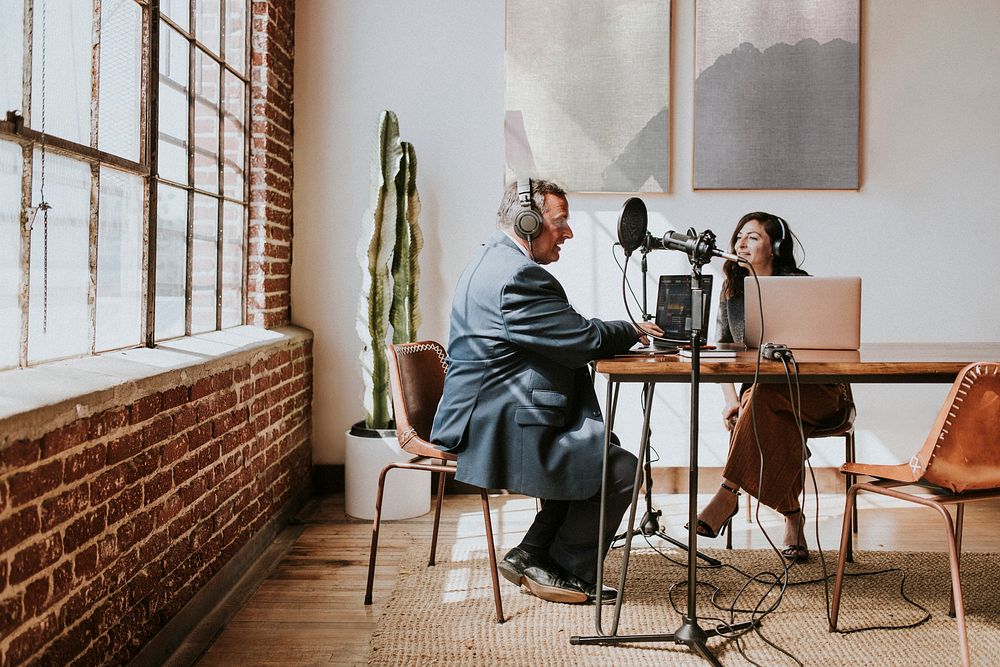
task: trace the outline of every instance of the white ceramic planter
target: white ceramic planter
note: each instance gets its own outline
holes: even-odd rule
[[[366,437],[353,435],[349,429],[345,434],[345,508],[348,515],[358,518],[372,520],[374,516],[378,479],[382,469],[390,463],[405,461],[413,457],[400,449],[394,431],[385,430],[379,431],[381,437]],[[430,508],[431,472],[396,469],[388,472],[382,506],[382,520],[390,520],[411,518],[427,513]]]

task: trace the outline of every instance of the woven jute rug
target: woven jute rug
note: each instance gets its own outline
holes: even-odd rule
[[[594,606],[554,604],[542,601],[500,579],[506,623],[496,624],[486,551],[464,551],[460,548],[440,549],[436,567],[426,567],[427,545],[416,543],[403,558],[399,577],[371,638],[370,665],[595,665],[707,665],[684,645],[649,643],[610,646],[569,644],[571,635],[595,635]],[[866,631],[845,634],[829,633],[820,559],[793,567],[779,607],[762,620],[759,633],[751,632],[740,639],[710,638],[708,647],[725,665],[796,665],[796,659],[806,665],[959,665],[959,647],[955,621],[947,616],[950,585],[945,553],[858,552],[848,573],[888,572],[846,578],[839,623],[840,629],[907,625],[919,621],[927,613],[906,601],[901,593],[901,579],[906,596],[929,611],[931,618],[916,628]],[[672,633],[682,622],[668,598],[671,594],[677,609],[686,610],[686,571],[683,551],[664,551],[676,564],[649,548],[633,550],[618,634]],[[746,586],[736,607],[750,610],[761,600],[775,575],[782,575],[780,560],[772,551],[705,550],[737,569],[769,582],[748,584],[748,577],[730,568],[699,568],[698,615],[703,630],[721,621],[748,620],[750,612],[728,615],[735,596]],[[1000,664],[1000,554],[964,554],[962,561],[963,586],[973,665]],[[620,551],[608,555],[608,580],[616,583],[621,561]],[[836,554],[827,551],[826,562],[832,594]],[[613,606],[604,606],[604,631],[610,632]],[[765,609],[778,593],[773,590],[761,606]]]

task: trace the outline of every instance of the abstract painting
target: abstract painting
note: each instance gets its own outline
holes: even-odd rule
[[[858,189],[859,183],[860,0],[696,0],[694,112],[694,161],[693,184],[696,189]]]
[[[573,192],[666,192],[669,186],[670,1],[658,0],[594,0],[583,4],[577,0],[506,0],[506,84],[505,145],[507,181],[526,176],[550,178]]]

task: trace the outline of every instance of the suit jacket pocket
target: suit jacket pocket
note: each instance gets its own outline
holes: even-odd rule
[[[540,389],[533,389],[531,392],[531,401],[534,406],[552,408],[558,408],[563,409],[567,406],[568,400],[566,395],[560,392],[554,390]]]
[[[515,420],[519,425],[563,426],[565,419],[565,414],[562,409],[542,407],[517,407],[515,414]]]

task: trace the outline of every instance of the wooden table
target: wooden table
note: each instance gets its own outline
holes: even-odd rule
[[[1000,360],[1000,342],[982,343],[870,343],[855,351],[793,350],[800,383],[950,383],[968,363]],[[641,355],[633,354],[597,361],[596,370],[607,377],[605,453],[605,475],[607,470],[607,453],[620,383],[642,383],[646,386],[639,457],[618,590],[623,591],[628,567],[643,460],[649,445],[649,423],[654,385],[664,382],[684,383],[692,381],[692,364],[677,355]],[[706,648],[705,639],[725,632],[722,626],[705,630],[698,626],[694,591],[696,587],[697,447],[698,391],[692,391],[692,413],[689,492],[688,613],[682,626],[673,634],[618,635],[622,596],[615,602],[610,634],[603,630],[601,604],[595,607],[595,636],[570,638],[571,643],[671,642],[684,643],[693,648],[712,664],[720,664]],[[760,360],[758,351],[738,349],[735,358],[707,358],[699,364],[699,383],[748,382],[786,382],[786,367],[781,362]],[[602,484],[599,554],[603,554],[604,511],[605,501]],[[598,572],[597,589],[601,589],[604,579],[603,562]],[[742,624],[746,628],[757,622]]]
[[[982,343],[868,343],[859,351],[794,350],[794,355],[798,365],[800,381],[814,383],[851,382],[886,383],[951,383],[960,370],[973,361],[1000,361],[1000,342]],[[596,372],[606,375],[610,383],[631,382],[646,383],[689,382],[691,373],[690,362],[682,360],[678,355],[631,355],[597,361]],[[700,366],[702,381],[714,383],[753,381],[758,355],[756,351],[739,349],[735,358],[703,359]],[[759,382],[785,382],[785,373],[781,363],[773,361],[760,361]]]

